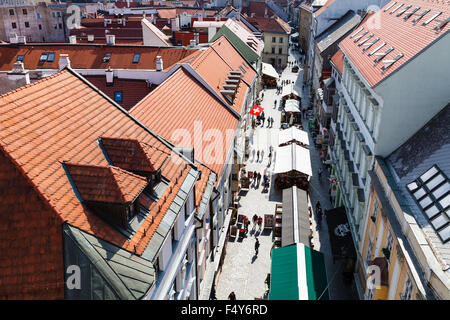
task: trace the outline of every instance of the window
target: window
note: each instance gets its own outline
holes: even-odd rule
[[[58,11],[57,13],[57,17],[61,17],[61,12]]]
[[[371,217],[372,221],[375,222],[376,220],[378,208],[379,204],[377,198],[375,198],[374,203],[374,207]]]
[[[58,25],[59,29],[62,29],[62,23],[59,23]]]
[[[272,54],[275,54],[275,48],[273,47],[270,49],[272,50]]]
[[[392,256],[393,238],[390,231],[388,231],[388,236],[386,244],[386,246],[383,250],[384,253],[388,261],[389,261],[391,256]]]
[[[105,53],[104,58],[103,56],[103,61],[104,63],[108,63],[109,62],[112,55],[111,53]]]
[[[55,53],[48,53],[47,60],[47,62],[53,62],[55,57]]]
[[[30,27],[29,22],[25,21],[27,22],[24,23],[26,28],[29,28]]]
[[[122,91],[118,91],[114,92],[114,101],[118,103],[122,103],[123,101],[123,95]]]
[[[42,30],[42,25],[40,23],[38,26],[39,30]]]
[[[404,290],[403,288],[403,292],[401,295],[401,299],[404,300],[411,300],[412,293],[413,289],[412,283],[409,276],[407,276],[405,283]]]
[[[54,24],[54,28],[56,31],[57,28],[57,24]]]
[[[24,55],[19,55],[18,54],[17,59],[16,61],[21,62],[23,62],[24,58]]]
[[[9,9],[9,14],[12,16],[15,14],[13,9]]]
[[[368,250],[367,248],[366,262],[370,261],[371,259],[373,247],[372,241],[371,243],[369,238]]]
[[[279,48],[279,54],[282,54],[282,48]]]
[[[51,14],[54,19],[56,17],[55,12],[51,11],[53,12]]]
[[[272,37],[272,43],[275,43],[276,41],[276,37]]]
[[[133,57],[133,59],[132,63],[135,64],[139,63],[140,57],[141,55],[139,53],[135,53]]]
[[[40,19],[41,18],[40,13],[37,13],[37,19]]]
[[[44,62],[48,60],[47,59],[48,53],[42,53],[40,58],[40,62]]]
[[[15,22],[12,22],[12,28],[15,29],[17,28],[17,26]]]
[[[27,9],[22,9],[23,15],[27,15]]]
[[[279,43],[283,43],[283,38],[281,36],[279,39]]]
[[[278,59],[278,64],[281,65],[282,61],[281,63],[281,59]]]

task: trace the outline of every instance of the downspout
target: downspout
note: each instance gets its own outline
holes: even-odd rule
[[[194,228],[195,236],[195,260],[196,280],[196,300],[199,300],[200,292],[199,284],[199,280],[198,273],[199,275],[198,264],[198,247],[197,240],[198,242],[197,235],[197,230],[203,228],[203,221],[201,220],[195,215],[194,217],[196,221],[200,222],[200,224],[199,226]]]

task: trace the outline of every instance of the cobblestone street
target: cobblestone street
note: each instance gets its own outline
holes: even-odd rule
[[[247,237],[228,240],[226,244],[226,253],[223,265],[217,280],[216,293],[218,300],[226,300],[231,292],[235,292],[237,300],[252,300],[256,298],[265,298],[268,288],[264,281],[271,268],[272,229],[260,230],[251,223]],[[267,120],[264,125],[256,128],[250,138],[250,155],[245,167],[247,171],[258,171],[262,176],[266,167],[270,176],[276,160],[276,153],[270,166],[268,156],[269,148],[271,144],[275,150],[278,145],[278,134],[280,125],[281,109],[279,109],[281,94],[277,95],[275,89],[265,89],[261,105],[264,109],[266,121],[269,116],[274,119],[273,128],[267,128]],[[317,230],[315,222],[313,222],[314,233],[313,242],[315,249],[324,253],[331,299],[356,299],[357,295],[353,284],[347,287],[343,283],[340,271],[342,267],[340,262],[333,263],[326,222],[324,219],[321,229]],[[274,214],[276,203],[282,203],[281,191],[276,190],[273,185],[273,176],[268,191],[263,191],[262,182],[258,185],[252,183],[248,192],[240,193],[238,214],[246,215],[250,220],[254,214],[262,217],[266,214]],[[328,174],[325,169],[321,183],[317,177],[317,172],[321,163],[318,150],[314,146],[312,138],[309,133],[311,162],[313,173],[310,186],[311,205],[319,200],[325,210],[331,208],[328,190]],[[292,66],[285,67],[279,81],[289,79],[296,81],[298,86],[302,88],[303,70],[300,65],[299,73],[291,73]],[[289,61],[300,60],[300,55],[290,49]],[[302,94],[303,108],[309,101],[307,87]],[[255,257],[255,240],[257,236],[260,242],[259,254]],[[256,151],[260,150],[261,155],[257,160]],[[304,128],[307,128],[307,120],[304,119]],[[276,99],[277,105],[273,107]]]

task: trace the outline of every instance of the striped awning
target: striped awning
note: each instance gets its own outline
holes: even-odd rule
[[[320,252],[309,248],[302,244],[297,244],[272,250],[272,258],[270,282],[269,300],[329,300],[329,294],[327,284],[327,279],[323,254]]]

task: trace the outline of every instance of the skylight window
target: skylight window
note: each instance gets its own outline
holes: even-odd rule
[[[404,5],[402,4],[400,4],[400,5],[393,9],[390,13],[391,14],[392,14]]]
[[[416,12],[421,8],[419,7],[414,8],[412,11],[410,11],[405,13],[405,15],[403,19],[406,21],[407,20]]]
[[[118,103],[122,103],[123,101],[123,95],[122,91],[118,91],[114,92],[114,101]]]
[[[42,53],[40,58],[40,62],[53,62],[55,57],[55,53],[49,53],[46,52]]]
[[[405,55],[401,54],[403,53],[399,54],[395,57],[392,59],[388,60],[384,60],[382,61],[385,65],[380,69],[384,70],[387,69],[389,67]]]
[[[387,11],[397,3],[395,0],[394,2],[393,2],[388,6],[384,9],[384,13],[385,12]]]
[[[412,7],[412,5],[408,5],[408,6],[399,11],[396,16],[399,17],[407,10]]]
[[[47,60],[47,62],[53,62],[55,57],[55,53],[48,53]]]
[[[17,58],[17,60],[15,61],[19,62],[23,62],[24,60],[24,55],[18,55]]]
[[[440,24],[433,29],[437,31],[438,31],[446,26],[450,21],[450,17],[449,17]]]
[[[384,52],[375,53],[376,56],[380,56],[374,60],[374,62],[378,62],[382,59],[388,54],[395,49],[392,47],[391,47]]]
[[[139,63],[140,58],[141,54],[137,53],[135,53],[133,57],[133,59],[132,63],[135,64]]]
[[[350,38],[354,38],[353,37],[364,29],[364,27],[361,27],[360,29],[355,32],[355,33],[350,36]]]
[[[441,14],[443,12],[438,12],[435,14],[422,24],[422,26],[426,26],[428,24]]]
[[[367,31],[364,32],[364,33],[354,38],[354,43],[355,43],[369,32]]]
[[[106,63],[110,62],[110,59],[112,55],[111,53],[105,53],[105,54],[103,58],[103,62]]]
[[[48,54],[46,53],[42,53],[40,58],[40,62],[44,62],[48,60],[47,59]]]
[[[446,175],[435,165],[428,170],[415,180],[410,183],[406,186],[427,218],[430,224],[434,229],[444,243],[450,239],[450,217],[448,213],[450,210],[450,181]]]
[[[386,45],[386,42],[384,42],[381,44],[371,52],[367,55],[369,56],[372,56],[374,54],[385,45]]]
[[[370,48],[370,47],[378,41],[379,41],[380,38],[377,37],[377,38],[370,42],[365,43],[363,46],[364,46],[363,51],[363,52]]]
[[[366,42],[374,36],[374,34],[372,34],[370,35],[359,43],[358,46],[360,46]]]
[[[429,9],[424,10],[418,17],[416,17],[413,21],[413,23],[416,23],[424,16],[429,12],[432,10]]]

